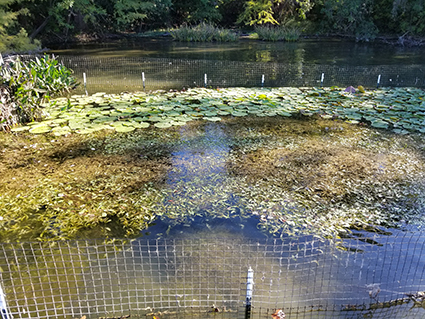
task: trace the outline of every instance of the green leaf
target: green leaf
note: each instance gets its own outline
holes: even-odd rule
[[[168,128],[172,126],[172,124],[168,122],[157,122],[159,123],[155,123],[154,126],[158,128]]]
[[[19,127],[15,127],[10,130],[13,132],[17,132],[26,131],[32,128],[30,127],[32,126],[17,126]]]
[[[217,122],[223,120],[219,117],[205,117],[202,119],[208,120],[206,121]]]
[[[51,131],[51,128],[48,126],[41,125],[39,126],[34,126],[28,131],[31,133],[36,134],[40,134],[47,133]]]
[[[135,127],[131,126],[116,126],[115,129],[116,132],[123,133],[130,132],[135,130]]]

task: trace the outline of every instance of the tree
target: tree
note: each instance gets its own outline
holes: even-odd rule
[[[406,34],[417,35],[425,35],[425,1],[421,0],[394,0],[391,13],[392,13],[392,19],[398,23],[399,27],[399,32]]]
[[[28,15],[29,13],[28,9],[24,8],[14,11],[10,8],[14,3],[18,3],[21,1],[11,0],[0,0],[0,52],[16,52],[33,50],[38,48],[40,44],[37,41],[33,42],[28,36],[26,30],[22,28],[18,25],[17,20],[20,15]]]
[[[239,16],[243,11],[244,10],[245,2],[244,0],[219,0],[218,3],[218,10],[221,16],[220,23],[220,25],[225,26],[233,26],[236,22]]]
[[[101,7],[93,0],[49,0],[50,4],[48,10],[48,17],[51,18],[50,27],[57,32],[62,30],[63,34],[67,37],[70,30],[82,31],[93,30],[101,31],[102,29],[100,22],[105,14],[105,10]]]
[[[272,24],[283,24],[290,19],[296,18],[301,19],[306,19],[306,14],[312,9],[313,5],[310,0],[250,0],[246,2],[244,11],[241,14],[238,19],[238,23],[243,23],[247,25]]]
[[[115,2],[113,16],[118,30],[126,30],[138,28],[145,22],[155,23],[155,21],[159,21],[163,23],[167,23],[166,19],[169,15],[169,11],[171,6],[171,0],[153,0],[149,1],[129,0],[119,0]]]
[[[325,31],[341,33],[345,35],[353,35],[362,40],[367,40],[375,38],[378,30],[373,20],[373,0],[326,0],[321,11],[322,15],[322,26]]]
[[[199,23],[204,22],[212,23],[220,21],[221,15],[218,8],[218,4],[213,0],[174,0],[172,8],[174,21],[178,26],[184,23],[195,24]]]

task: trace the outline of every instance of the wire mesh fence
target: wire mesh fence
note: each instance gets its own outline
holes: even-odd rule
[[[393,235],[377,234],[368,238],[360,236],[346,239],[338,245],[318,238],[308,237],[277,239],[216,238],[200,239],[149,239],[101,241],[87,240],[56,242],[6,243],[1,245],[0,277],[5,296],[3,318],[125,318],[271,318],[276,309],[282,309],[288,318],[423,318],[425,314],[425,253],[425,238],[418,234],[405,234]],[[248,271],[253,270],[253,287],[250,311],[247,311]]]
[[[379,86],[390,87],[425,87],[425,69],[423,65],[392,65],[366,66],[305,64],[301,62],[292,64],[276,63],[202,60],[124,57],[111,57],[107,58],[80,56],[62,56],[58,59],[75,71],[75,75],[83,84],[78,91],[84,92],[84,84],[89,93],[103,92],[112,93],[137,90],[178,89],[193,87],[210,87],[214,88],[225,87],[293,87],[338,86],[343,87],[360,85],[371,88]]]

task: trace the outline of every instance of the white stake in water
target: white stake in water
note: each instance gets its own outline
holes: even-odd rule
[[[145,75],[143,71],[142,73],[142,77],[143,89],[145,89]]]
[[[322,73],[321,78],[321,85],[323,88],[324,77],[324,73]]]
[[[262,76],[261,85],[262,89],[264,87],[265,77],[264,73]]]
[[[381,76],[379,73],[377,83],[377,87],[379,87],[381,78]]]
[[[84,87],[86,95],[88,95],[87,88],[87,83],[86,74],[87,73],[83,72],[83,79]]]
[[[207,87],[207,74],[204,74],[204,86]]]
[[[246,300],[246,306],[245,319],[250,319],[251,313],[251,307],[253,291],[254,279],[254,272],[252,268],[250,267],[249,266],[247,277],[247,281]]]
[[[5,298],[5,295],[1,286],[0,284],[0,317],[3,319],[12,319],[12,317],[9,311],[8,310]]]

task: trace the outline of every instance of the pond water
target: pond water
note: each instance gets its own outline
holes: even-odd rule
[[[95,57],[137,57],[183,59],[256,62],[297,63],[337,65],[352,65],[356,66],[365,65],[373,66],[380,65],[404,65],[415,64],[424,65],[424,48],[408,48],[384,44],[368,43],[362,43],[338,39],[329,40],[307,39],[296,42],[267,42],[247,39],[232,43],[197,43],[177,42],[167,38],[131,38],[133,39],[110,40],[99,43],[51,45],[49,52],[59,55],[75,55]]]
[[[236,303],[243,299],[245,269],[249,266],[255,267],[256,305],[267,309],[259,318],[270,318],[269,307],[294,308],[304,318],[348,318],[347,312],[338,312],[343,305],[375,304],[383,309],[378,301],[392,301],[406,297],[406,293],[425,290],[423,271],[425,262],[423,229],[424,207],[424,152],[421,134],[398,135],[390,132],[307,115],[284,117],[251,116],[240,119],[235,114],[218,123],[194,121],[184,126],[171,128],[158,132],[157,128],[137,131],[126,135],[107,135],[82,142],[58,138],[65,150],[52,150],[54,142],[37,144],[30,139],[9,153],[28,155],[28,148],[42,153],[43,164],[20,158],[16,161],[14,175],[9,182],[12,189],[15,178],[31,185],[32,180],[44,179],[44,184],[27,191],[36,198],[42,192],[48,193],[47,206],[55,202],[59,208],[82,206],[88,218],[97,218],[89,204],[95,198],[103,198],[104,207],[119,209],[134,202],[143,204],[137,208],[156,212],[156,217],[148,228],[135,235],[135,241],[121,250],[111,248],[111,258],[97,245],[68,251],[64,260],[62,250],[52,257],[51,265],[59,258],[71,284],[70,303],[77,314],[97,306],[100,310],[95,315],[123,314],[135,304],[141,308],[153,303],[168,309],[178,306],[198,305],[198,295],[210,306],[214,291],[214,302],[225,304],[232,291],[236,290]],[[269,43],[247,40],[234,44],[193,44],[172,42],[168,39],[133,39],[65,48],[53,48],[51,53],[100,57],[137,57],[291,63],[368,66],[424,64],[420,49],[395,48],[382,45],[335,41],[322,42],[311,40],[294,43]],[[50,298],[50,281],[60,277],[52,267],[45,270],[37,264],[29,265],[30,270],[20,271],[19,264],[12,264],[18,273],[33,274],[44,289],[17,294],[24,300],[41,297],[65,304],[60,310],[70,306],[61,297]],[[383,318],[388,314],[411,318],[425,315],[423,307],[413,307],[406,303],[388,304],[388,313],[374,309],[351,309],[353,317]],[[128,225],[120,224],[115,215],[111,222],[96,229],[90,227],[77,235],[84,238],[97,237],[109,227],[108,237],[120,236]],[[80,265],[81,276],[68,269],[68,259],[76,258],[79,263],[92,250],[97,250],[89,266]],[[352,233],[346,232],[337,245],[322,239],[344,231],[349,226],[359,226]],[[57,230],[68,221],[51,218]],[[336,313],[320,315],[321,307]],[[32,281],[19,275],[18,280],[25,284]],[[174,246],[174,240],[181,241],[186,244]],[[83,281],[85,295],[78,290]],[[114,221],[121,231],[114,233]],[[138,213],[128,212],[135,220]],[[229,273],[233,275],[230,283],[226,278]],[[9,266],[6,255],[3,267]],[[161,99],[155,107],[163,107]],[[103,308],[102,300],[110,303]],[[233,317],[223,313],[222,318]],[[103,275],[112,269],[113,274]]]
[[[369,88],[379,86],[406,86],[425,87],[423,48],[404,48],[381,44],[363,43],[336,39],[328,40],[307,39],[297,42],[278,42],[272,43],[255,40],[243,40],[233,43],[188,43],[176,42],[169,38],[133,38],[97,43],[52,47],[50,52],[58,55],[64,64],[74,69],[76,77],[83,83],[83,73],[87,75],[86,88],[89,93],[134,91],[138,90],[177,89],[202,86],[211,87],[287,87],[338,86],[342,87],[362,85]],[[81,85],[80,92],[84,91]]]
[[[130,316],[137,318],[182,318],[204,316],[214,318],[243,318],[247,268],[254,269],[253,318],[269,318],[275,308],[284,308],[289,318],[420,318],[425,312],[421,306],[413,306],[407,295],[424,289],[425,241],[419,212],[423,211],[423,156],[420,136],[399,135],[339,121],[306,116],[298,118],[252,117],[226,118],[220,122],[194,121],[160,131],[156,128],[123,134],[108,134],[76,143],[52,153],[41,143],[35,151],[46,152],[41,164],[26,164],[44,167],[46,161],[62,154],[54,172],[33,169],[31,174],[21,167],[14,177],[51,175],[48,186],[52,201],[64,206],[63,198],[72,199],[71,207],[79,207],[73,193],[93,199],[103,195],[124,205],[142,198],[142,208],[147,206],[159,216],[132,241],[68,241],[55,243],[4,244],[0,259],[1,275],[16,318],[44,318],[86,315],[90,318]],[[381,227],[354,229],[337,243],[322,238],[351,218],[361,218],[362,207],[367,221],[368,209],[383,220]],[[145,190],[143,175],[157,169],[155,162],[166,167],[151,181],[156,182]],[[100,234],[93,230],[79,235],[88,239]],[[211,313],[211,306],[230,312]],[[90,212],[90,201],[83,198],[84,207]],[[73,137],[58,137],[59,142],[67,142]],[[140,213],[127,210],[134,220]],[[409,197],[412,201],[404,201],[398,191]],[[107,234],[113,238],[119,234],[112,231]],[[101,226],[113,228],[111,222]],[[101,204],[107,210],[107,200]],[[61,183],[54,180],[57,173]]]

